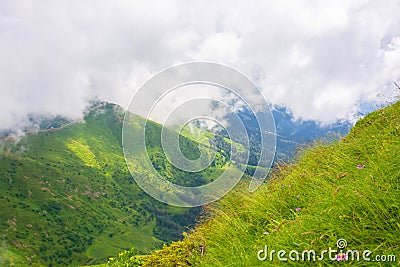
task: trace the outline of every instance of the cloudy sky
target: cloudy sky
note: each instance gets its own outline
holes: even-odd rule
[[[290,107],[296,117],[318,120],[327,123],[332,122],[339,118],[347,118],[356,111],[359,103],[381,100],[378,94],[389,96],[393,90],[392,81],[400,80],[400,1],[177,1],[110,1],[104,0],[78,1],[10,1],[2,0],[0,4],[0,128],[12,127],[29,113],[59,114],[73,118],[79,117],[88,99],[95,97],[127,106],[135,90],[152,75],[169,66],[189,61],[213,61],[230,65],[242,71],[256,82],[270,102]]]

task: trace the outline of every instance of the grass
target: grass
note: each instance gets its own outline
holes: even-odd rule
[[[153,236],[153,230],[156,225],[156,221],[154,220],[148,224],[143,226],[139,228],[133,227],[126,229],[125,227],[119,228],[114,228],[98,237],[96,239],[92,246],[87,250],[88,258],[102,258],[104,254],[111,255],[115,255],[120,252],[122,248],[130,247],[133,242],[136,247],[140,248],[144,251],[150,252],[154,247],[159,247],[163,242]],[[125,231],[127,232],[120,232]]]
[[[25,263],[26,259],[25,259],[21,256],[17,254],[16,254],[9,249],[7,245],[3,242],[2,246],[0,248],[0,266],[6,266],[6,265],[10,266],[15,265],[17,266]]]
[[[329,144],[319,143],[301,152],[296,162],[290,165],[281,165],[268,183],[253,193],[247,192],[247,182],[243,182],[236,189],[214,205],[207,207],[207,217],[203,218],[203,223],[190,233],[181,241],[175,242],[152,254],[125,258],[123,253],[110,262],[110,266],[244,266],[277,265],[281,263],[274,254],[274,260],[259,261],[256,254],[266,246],[271,250],[299,251],[314,250],[318,257],[321,250],[336,249],[337,239],[344,239],[348,242],[345,250],[372,251],[370,258],[374,260],[376,255],[398,256],[393,262],[382,263],[363,261],[350,261],[354,266],[383,265],[400,265],[400,102],[372,113],[360,120],[345,138]],[[341,263],[327,257],[313,264],[335,266]],[[286,264],[300,266],[311,262],[293,261],[289,260]]]
[[[67,146],[70,150],[74,152],[76,156],[80,158],[84,163],[87,166],[98,168],[100,168],[95,156],[91,151],[89,147],[90,146],[85,145],[80,142],[76,140],[69,140]]]

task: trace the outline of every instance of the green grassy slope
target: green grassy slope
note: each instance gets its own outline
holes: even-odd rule
[[[51,129],[34,134],[29,134],[17,143],[3,142],[0,152],[0,266],[32,264],[58,266],[92,264],[100,262],[124,249],[135,247],[138,251],[145,253],[160,247],[164,243],[179,239],[186,226],[193,225],[201,209],[182,209],[170,207],[152,199],[137,186],[127,169],[121,146],[121,134],[123,113],[116,105],[106,104],[91,108],[83,123],[73,123],[61,129]],[[224,159],[220,157],[221,163],[216,165],[207,172],[186,175],[165,163],[165,156],[158,152],[160,148],[156,139],[161,129],[158,124],[150,123],[155,140],[149,140],[149,152],[157,169],[161,172],[175,174],[170,178],[177,183],[200,184],[208,180],[213,171],[219,172]],[[190,156],[195,158],[197,144],[183,138],[183,147]],[[139,171],[134,175],[142,175]]]
[[[304,151],[295,164],[281,167],[268,184],[251,194],[246,191],[246,185],[240,186],[217,204],[209,208],[211,215],[182,241],[176,242],[150,255],[134,256],[132,252],[121,253],[110,261],[110,266],[253,266],[282,264],[278,261],[276,251],[272,262],[268,256],[264,262],[257,259],[257,253],[266,246],[271,250],[299,251],[301,257],[302,250],[314,250],[318,258],[323,250],[336,249],[337,240],[342,238],[348,242],[345,250],[371,251],[370,259],[375,260],[377,255],[383,255],[393,261],[385,263],[361,260],[351,262],[355,266],[378,265],[387,266],[400,265],[400,102],[394,105],[372,113],[357,123],[348,136],[332,144],[318,144]],[[331,260],[326,253],[323,261],[315,261],[319,265],[337,265],[341,262]],[[290,260],[287,253],[288,265],[304,265],[308,262]],[[389,255],[396,255],[396,259]]]

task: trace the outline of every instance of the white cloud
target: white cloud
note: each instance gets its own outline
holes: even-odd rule
[[[235,33],[231,32],[218,32],[213,35],[209,36],[204,40],[196,47],[194,53],[190,56],[197,59],[212,61],[228,63],[234,63],[239,61],[238,52],[240,48],[241,40],[237,37]]]
[[[291,108],[295,116],[330,122],[347,116],[360,101],[375,101],[377,93],[390,94],[390,82],[400,78],[400,5],[397,1],[174,1],[95,1],[1,1],[0,6],[0,88],[2,102],[0,106],[0,128],[11,127],[30,112],[58,114],[74,117],[80,116],[87,99],[94,96],[126,106],[135,89],[151,75],[170,65],[191,60],[207,60],[230,64],[246,73],[258,83],[271,102]]]

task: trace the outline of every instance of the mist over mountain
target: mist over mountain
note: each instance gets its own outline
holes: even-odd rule
[[[83,266],[106,263],[111,267],[220,266],[258,266],[257,246],[273,245],[282,249],[335,248],[339,238],[347,238],[351,251],[367,249],[400,255],[399,191],[400,99],[400,0],[372,1],[291,1],[167,0],[163,1],[89,0],[29,1],[13,0],[0,3],[0,266]],[[159,186],[152,195],[145,183]],[[364,266],[368,263],[351,261],[351,265]],[[335,265],[339,262],[323,261],[319,264]],[[208,191],[209,186],[217,185],[215,191]]]

